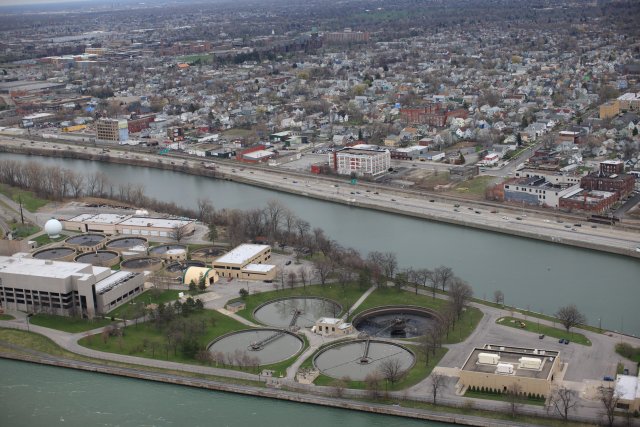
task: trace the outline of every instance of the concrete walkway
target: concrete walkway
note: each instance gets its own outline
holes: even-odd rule
[[[237,321],[245,325],[252,327],[260,327],[260,325],[258,325],[242,317],[223,308],[217,308],[216,311]]]
[[[353,313],[354,313],[357,308],[377,289],[378,288],[374,285],[369,288],[351,307],[342,317],[343,320],[346,321],[348,316]]]

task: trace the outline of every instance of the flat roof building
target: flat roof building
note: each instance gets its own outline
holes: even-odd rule
[[[620,409],[625,409],[630,412],[635,412],[640,411],[640,373],[639,376],[623,375],[617,375],[615,385],[615,394],[619,399],[616,407]]]
[[[242,244],[217,259],[213,263],[213,267],[218,273],[222,277],[256,280],[272,280],[275,278],[276,266],[269,264],[265,264],[271,257],[271,247],[267,245],[247,244]]]
[[[502,393],[507,392],[515,383],[519,386],[522,393],[532,395],[549,396],[552,383],[562,369],[559,351],[494,345],[485,345],[484,347],[474,348],[460,371],[460,382],[463,387],[488,390]]]
[[[113,271],[109,268],[74,262],[66,262],[28,258],[23,254],[15,254],[10,257],[0,257],[0,302],[5,309],[25,311],[35,313],[40,312],[68,316],[76,315],[91,318],[98,314],[105,314],[143,291],[144,275],[122,271]]]
[[[81,214],[72,218],[62,221],[65,230],[85,232],[97,232],[109,235],[118,234],[147,236],[170,237],[176,227],[185,227],[184,234],[189,236],[195,229],[195,220],[182,218],[155,218],[143,216],[139,216],[112,214]]]
[[[387,172],[391,165],[391,156],[390,151],[377,148],[369,148],[372,146],[361,145],[342,149],[329,154],[331,167],[340,175],[349,175],[354,173],[358,176],[367,176],[374,177]]]
[[[128,125],[127,120],[108,119],[104,118],[96,121],[96,139],[98,142],[117,143],[121,143],[128,140]]]

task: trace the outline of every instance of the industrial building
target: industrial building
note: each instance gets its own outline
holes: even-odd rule
[[[122,271],[114,271],[106,267],[93,266],[85,263],[54,261],[29,258],[23,252],[9,257],[0,257],[0,302],[5,309],[47,313],[66,316],[76,315],[91,318],[96,315],[105,314],[141,293],[144,287],[144,275]]]
[[[274,280],[276,272],[276,265],[263,264],[271,259],[271,247],[267,245],[247,244],[242,244],[214,261],[213,267],[221,277],[235,278],[253,280]]]
[[[617,374],[615,385],[614,395],[618,396],[618,402],[616,407],[620,409],[624,409],[632,413],[640,411],[640,372],[638,376],[626,375]]]
[[[326,337],[338,337],[350,334],[354,332],[353,324],[346,322],[340,318],[330,318],[324,317],[317,320],[311,330],[315,333],[319,334]]]
[[[562,369],[562,365],[559,352],[550,350],[492,345],[486,345],[480,348],[474,348],[466,360],[460,372],[459,382],[463,387],[481,389],[503,393],[508,392],[516,383],[520,388],[520,392],[526,395],[550,396],[552,384]]]
[[[128,125],[127,120],[105,119],[101,119],[96,122],[96,141],[101,142],[118,144],[128,140]]]
[[[567,195],[580,190],[579,184],[554,184],[546,180],[546,177],[533,175],[521,178],[504,185],[504,201],[524,203],[529,205],[553,207],[556,208],[560,206],[560,199]]]
[[[360,144],[355,146],[336,151],[329,154],[331,167],[340,175],[349,175],[353,173],[357,176],[375,177],[387,172],[391,165],[391,155],[389,150],[380,149],[379,147],[365,144]]]
[[[112,214],[81,214],[72,218],[61,221],[65,230],[84,232],[96,232],[111,235],[117,234],[143,236],[170,237],[172,232],[178,227],[184,227],[184,234],[188,235],[194,232],[195,228],[195,220],[180,218],[154,218],[143,216]]]

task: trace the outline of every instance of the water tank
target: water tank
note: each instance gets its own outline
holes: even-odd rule
[[[521,357],[519,360],[521,369],[522,368],[531,369],[540,369],[542,364],[542,360],[539,358]]]
[[[499,363],[500,357],[498,354],[492,353],[479,353],[478,356],[478,363],[485,364],[497,365]]]
[[[56,219],[52,218],[46,222],[45,227],[44,226],[45,231],[49,237],[50,238],[56,238],[60,237],[60,234],[63,228],[61,222]]]
[[[514,369],[513,364],[507,363],[498,363],[496,369],[496,374],[512,374],[514,373]]]

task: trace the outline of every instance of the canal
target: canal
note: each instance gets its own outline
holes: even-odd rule
[[[209,198],[217,209],[226,208],[246,209],[265,206],[270,199],[277,199],[314,227],[324,228],[326,234],[344,246],[352,247],[364,254],[370,251],[394,251],[402,267],[431,268],[441,265],[451,266],[457,275],[471,284],[477,297],[490,299],[496,290],[502,290],[507,304],[552,315],[561,305],[574,304],[587,316],[588,323],[640,336],[640,318],[637,314],[637,301],[640,294],[640,263],[634,259],[605,253],[500,234],[327,202],[232,182],[149,168],[70,159],[38,157],[2,153],[1,158],[34,161],[44,165],[56,165],[84,173],[104,172],[114,185],[125,183],[143,183],[148,196],[194,207],[198,198]]]

